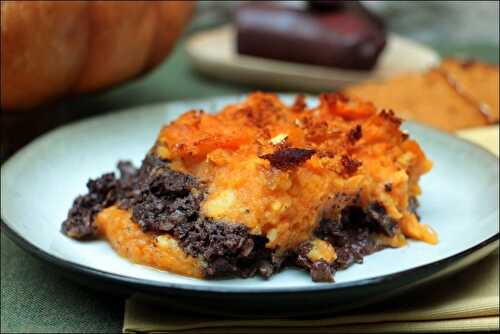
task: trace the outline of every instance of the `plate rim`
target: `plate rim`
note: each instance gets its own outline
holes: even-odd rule
[[[403,280],[420,272],[425,272],[435,268],[442,268],[493,244],[498,241],[500,237],[500,232],[494,235],[465,250],[437,261],[389,274],[347,282],[327,284],[312,284],[308,286],[300,288],[294,287],[282,287],[278,289],[260,288],[261,287],[252,288],[251,291],[244,291],[237,287],[228,287],[196,285],[187,285],[183,283],[175,283],[163,282],[147,279],[141,279],[105,271],[87,266],[58,257],[47,252],[31,243],[16,232],[1,217],[1,229],[12,241],[30,254],[41,260],[48,262],[67,271],[75,272],[99,279],[104,279],[110,281],[115,281],[130,286],[138,287],[142,290],[147,289],[165,289],[182,293],[197,292],[201,292],[207,294],[225,294],[238,295],[251,294],[280,295],[292,293],[318,293],[327,291],[332,292],[341,290],[345,291],[353,288],[360,287],[375,286],[379,284]]]
[[[35,257],[68,271],[72,271],[99,279],[117,281],[122,284],[142,289],[167,289],[171,292],[175,291],[180,293],[201,292],[208,294],[251,294],[256,293],[270,295],[302,292],[313,293],[318,292],[346,290],[362,286],[370,286],[397,281],[431,269],[444,267],[493,244],[500,240],[500,232],[499,232],[462,251],[433,262],[393,273],[347,282],[328,284],[314,284],[304,287],[283,287],[271,288],[253,287],[247,291],[241,290],[241,287],[231,286],[210,286],[191,284],[159,281],[148,279],[143,279],[102,270],[74,262],[52,254],[40,248],[22,236],[10,226],[2,211],[0,217],[1,230],[17,245]],[[170,105],[192,103],[210,103],[214,100],[227,99],[237,99],[243,97],[247,94],[231,94],[197,99],[179,100],[150,104],[117,110],[71,122],[53,129],[36,138],[19,150],[1,165],[1,177],[4,178],[4,173],[10,164],[27,151],[33,145],[47,137],[66,128],[77,126],[81,126],[100,118],[114,117],[118,114],[132,113],[151,108],[166,108]],[[420,127],[457,141],[481,151],[498,162],[499,158],[491,152],[479,145],[436,128],[411,121],[405,123]],[[275,95],[292,97],[297,94],[275,92]],[[314,94],[305,96],[315,98]]]

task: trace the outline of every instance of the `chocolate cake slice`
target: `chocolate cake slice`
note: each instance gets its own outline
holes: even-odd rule
[[[386,33],[385,28],[381,20],[367,10],[357,1],[312,1],[311,6],[312,10],[308,11],[282,6],[263,4],[246,4],[236,10],[235,21],[237,32],[236,40],[238,53],[253,56],[307,64],[356,70],[369,70],[373,68],[386,43]]]
[[[155,144],[138,169],[128,162],[118,162],[119,175],[108,173],[87,183],[88,193],[76,198],[61,231],[72,238],[83,239],[104,237],[119,254],[135,262],[181,274],[200,278],[270,276],[287,266],[296,266],[309,271],[314,281],[333,281],[335,272],[361,262],[363,257],[386,247],[402,247],[407,237],[435,243],[436,236],[429,227],[419,223],[416,213],[419,177],[430,169],[431,165],[417,143],[399,130],[400,121],[390,112],[378,113],[370,103],[347,99],[341,95],[327,94],[321,96],[319,106],[309,109],[300,97],[293,106],[286,106],[273,94],[253,93],[246,101],[225,107],[218,115],[191,110],[162,129]]]

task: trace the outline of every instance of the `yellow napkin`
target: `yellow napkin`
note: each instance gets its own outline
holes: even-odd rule
[[[304,320],[286,319],[232,319],[180,312],[176,309],[149,305],[132,298],[127,301],[125,313],[124,332],[170,332],[193,333],[253,333],[257,332],[274,333],[346,333],[350,332],[359,333],[420,332],[449,332],[491,330],[499,327],[499,258],[498,251],[483,260],[449,279],[416,290],[388,303],[368,307],[362,310],[343,315]]]
[[[468,140],[482,146],[498,156],[499,154],[499,125],[493,125],[493,126],[477,128],[462,130],[457,132],[458,136]]]
[[[419,288],[395,300],[340,315],[310,319],[236,319],[179,312],[174,308],[160,307],[147,304],[133,298],[126,301],[123,331],[127,333],[139,332],[170,333],[290,333],[380,333],[426,332],[465,332],[495,330],[499,330],[499,255],[498,250],[485,259],[448,279],[437,282],[430,286]],[[498,155],[499,130],[498,126],[461,131],[458,135],[480,144]]]

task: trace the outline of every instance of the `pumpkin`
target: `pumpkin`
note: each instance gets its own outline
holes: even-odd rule
[[[1,1],[1,109],[25,109],[34,107],[65,95],[89,92],[108,87],[138,76],[153,68],[161,62],[169,52],[189,19],[194,7],[194,1],[88,1]]]

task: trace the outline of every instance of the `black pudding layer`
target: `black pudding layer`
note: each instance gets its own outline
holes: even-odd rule
[[[247,226],[214,220],[200,215],[200,204],[206,196],[206,186],[193,176],[172,170],[168,163],[148,153],[138,170],[129,162],[118,162],[119,178],[113,173],[108,173],[87,183],[88,193],[76,198],[62,226],[62,232],[70,237],[78,239],[89,239],[97,237],[95,217],[100,210],[113,205],[132,212],[132,220],[140,226],[143,231],[160,235],[167,233],[175,238],[183,250],[190,255],[203,258],[206,263],[205,273],[206,277],[237,276],[246,278],[258,275],[267,278],[287,265],[295,265],[310,271],[313,281],[333,281],[333,275],[338,270],[346,268],[354,263],[361,263],[363,257],[380,249],[370,237],[374,233],[383,233],[390,236],[396,232],[396,223],[387,215],[384,206],[375,201],[365,210],[355,203],[345,205],[335,219],[323,219],[315,232],[316,237],[330,242],[336,250],[337,258],[333,265],[322,261],[312,262],[306,258],[311,246],[307,243],[303,244],[294,252],[278,256],[273,250],[266,248],[267,238],[250,234]],[[412,202],[414,210],[417,205]]]
[[[305,243],[298,248],[297,255],[297,264],[302,267],[310,271],[313,281],[333,281],[334,273],[338,270],[345,269],[355,263],[362,263],[364,257],[384,248],[376,244],[375,240],[371,236],[375,233],[382,233],[388,236],[394,236],[398,228],[396,222],[388,216],[384,207],[380,202],[373,202],[364,211],[354,200],[353,205],[346,205],[334,219],[322,219],[315,233],[318,238],[329,242],[334,248],[338,258],[330,265],[321,260],[313,262],[306,257],[311,248],[310,243]]]

